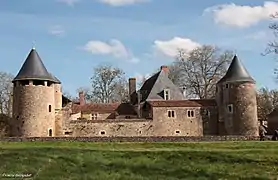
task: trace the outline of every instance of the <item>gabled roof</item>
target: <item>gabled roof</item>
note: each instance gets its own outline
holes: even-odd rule
[[[169,89],[170,91],[170,98],[174,100],[180,100],[184,99],[184,97],[181,91],[168,77],[168,73],[162,70],[158,72],[145,81],[145,82],[139,91],[140,91],[141,99],[140,103],[141,102],[148,100],[164,100],[163,95],[163,90],[165,89]]]
[[[52,82],[56,82],[56,81],[49,73],[43,63],[40,57],[35,49],[32,49],[28,55],[25,61],[16,77],[14,78],[13,83],[14,81],[25,80],[47,80]]]
[[[255,81],[250,75],[246,69],[240,61],[236,55],[235,55],[229,68],[225,76],[221,79],[220,79],[218,83],[227,82],[250,82],[255,83]]]

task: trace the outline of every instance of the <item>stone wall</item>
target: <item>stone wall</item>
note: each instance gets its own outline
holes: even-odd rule
[[[55,114],[55,136],[64,136],[64,132],[67,132],[70,127],[70,119],[72,111],[71,110],[72,103],[68,103],[68,104]]]
[[[24,86],[18,86],[14,87],[13,98],[13,120],[14,118],[13,127],[13,136],[17,136],[34,137],[40,136],[44,137],[48,136],[50,128],[53,136],[55,127],[55,108],[54,93],[54,89],[53,85],[49,87],[41,85],[26,85]],[[49,112],[49,107],[50,109],[51,112]]]
[[[75,120],[71,121],[70,126],[71,131],[73,132],[71,136],[150,136],[154,135],[153,127],[152,122],[151,120],[141,119],[134,119],[130,120],[126,119],[124,120],[118,119],[116,120]]]
[[[55,106],[55,110],[57,111],[61,109],[62,109],[62,95],[61,88],[61,84],[54,84],[54,92]]]
[[[200,113],[200,108],[196,108],[176,107],[154,107],[153,110],[153,131],[155,132],[155,136],[177,136],[175,135],[182,136],[202,136],[203,134],[203,130],[202,121]],[[194,117],[188,117],[187,114],[187,110],[193,110],[194,112]],[[168,111],[174,111],[175,116],[173,117],[168,117]]]
[[[38,141],[36,142],[43,141],[41,142],[48,141],[63,141],[72,142],[76,141],[85,142],[196,142],[223,141],[258,141],[260,137],[254,136],[210,136],[194,137],[187,136],[183,137],[179,136],[174,137],[158,136],[154,136],[152,137],[44,137],[22,138],[0,138],[0,142],[23,142]]]
[[[88,137],[97,136],[102,136],[106,137],[111,136],[174,136],[194,136],[213,135],[217,135],[217,110],[213,107],[204,109],[198,108],[174,107],[155,107],[152,111],[153,119],[117,119],[95,120],[71,120],[69,124],[68,123],[66,127],[68,132],[66,136],[83,136],[81,137],[90,136]],[[193,111],[195,116],[191,117],[187,116],[188,111]],[[168,111],[174,111],[174,117],[168,117]],[[205,114],[204,110],[209,110],[209,114]],[[205,134],[203,127],[205,123],[206,129],[207,127]]]
[[[192,136],[213,135],[217,135],[218,130],[217,121],[218,115],[216,107],[201,107],[203,108],[197,107],[154,107],[153,112],[154,130],[156,135],[161,136]],[[168,117],[168,111],[175,111],[175,118]],[[194,117],[188,117],[188,111],[194,111]]]

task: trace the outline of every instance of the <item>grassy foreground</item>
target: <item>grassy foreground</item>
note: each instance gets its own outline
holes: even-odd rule
[[[214,180],[221,179],[248,179],[252,180],[265,179],[278,179],[278,142],[218,142],[212,143],[208,142],[198,143],[107,143],[65,142],[0,142],[0,179],[5,179],[4,175],[27,174],[34,174],[31,179],[42,180],[147,180],[153,180],[210,179]]]

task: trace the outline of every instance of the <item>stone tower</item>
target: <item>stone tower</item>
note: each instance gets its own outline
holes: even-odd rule
[[[55,94],[59,93],[54,90],[59,89],[60,81],[49,73],[45,67],[40,57],[35,49],[32,49],[26,59],[19,72],[13,81],[14,88],[13,89],[13,127],[12,134],[13,136],[32,137],[39,137],[54,136],[55,132],[55,107],[60,108],[60,99],[55,103]]]
[[[249,74],[236,55],[234,57],[231,64],[226,74],[217,84],[217,92],[216,96],[217,100],[219,116],[219,131],[220,135],[231,135],[254,136],[258,136],[258,125],[257,112],[256,91],[255,82],[253,78]]]

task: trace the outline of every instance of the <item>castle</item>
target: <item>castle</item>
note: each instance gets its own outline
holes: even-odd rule
[[[36,50],[32,49],[16,77],[12,81],[14,86],[13,91],[13,109],[12,136],[23,137],[36,137],[81,136],[183,136],[226,135],[258,136],[258,125],[255,82],[235,55],[230,66],[226,74],[217,84],[216,95],[216,99],[186,99],[181,91],[168,77],[168,70],[167,66],[161,66],[161,70],[145,81],[140,89],[136,91],[136,78],[129,78],[129,89],[130,99],[129,103],[108,103],[104,104],[98,103],[86,103],[82,92],[79,93],[79,102],[73,102],[62,95],[61,88],[61,82],[54,76],[48,72]]]

